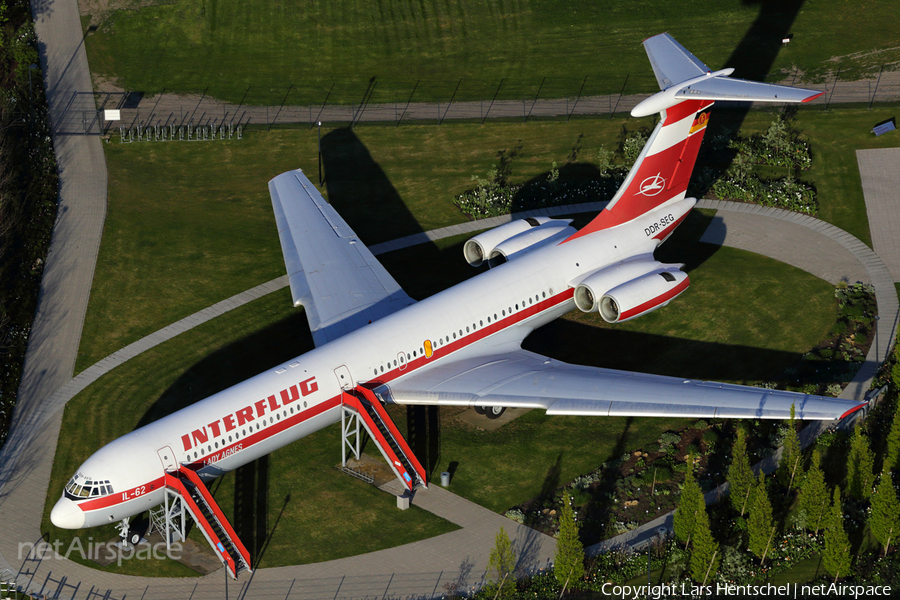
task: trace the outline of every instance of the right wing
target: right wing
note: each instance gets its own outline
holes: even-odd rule
[[[432,404],[437,405],[521,407],[546,409],[547,414],[598,416],[659,416],[709,418],[748,418],[787,419],[794,404],[797,419],[826,420],[841,418],[867,404],[854,401],[737,385],[686,379],[569,364],[526,351],[520,350],[504,354],[443,363],[374,389],[379,395],[398,404]]]
[[[312,183],[299,169],[281,174],[268,183],[293,299],[296,306],[304,305],[315,344],[319,346],[414,303],[378,261],[331,205],[327,203]]]

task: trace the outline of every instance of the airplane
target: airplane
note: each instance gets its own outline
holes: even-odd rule
[[[166,501],[165,490],[173,486],[172,473],[181,470],[193,480],[208,481],[342,419],[342,406],[367,398],[378,407],[382,403],[469,406],[496,419],[507,407],[539,408],[553,415],[787,419],[793,406],[798,419],[837,420],[863,407],[865,403],[789,392],[567,364],[520,348],[528,333],[570,311],[598,312],[609,323],[622,323],[667,305],[689,287],[689,277],[680,264],[662,264],[654,259],[654,251],[682,223],[696,202],[686,191],[714,101],[809,102],[821,92],[730,78],[733,68],[713,72],[667,33],[643,41],[661,91],[640,102],[630,113],[637,118],[659,113],[660,119],[623,184],[607,206],[580,231],[567,220],[539,217],[516,220],[475,236],[464,245],[464,258],[475,267],[487,262],[490,268],[470,279],[416,303],[401,288],[300,170],[283,173],[268,183],[294,304],[305,308],[316,349],[134,431],[102,447],[78,468],[50,513],[54,526],[74,530],[116,522],[127,529],[130,518]],[[397,471],[410,483],[410,474],[397,462]]]

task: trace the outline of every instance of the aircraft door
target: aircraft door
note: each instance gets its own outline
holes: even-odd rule
[[[171,472],[178,470],[178,465],[176,461],[174,452],[170,446],[165,446],[165,447],[158,449],[157,452],[163,466],[164,471]]]
[[[343,390],[352,390],[355,386],[352,377],[348,368],[345,364],[333,370],[336,376],[339,384]]]

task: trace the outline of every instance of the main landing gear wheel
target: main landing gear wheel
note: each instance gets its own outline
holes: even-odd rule
[[[489,407],[485,407],[485,415],[490,419],[497,419],[505,412],[506,408],[499,406],[493,406]]]
[[[129,531],[128,538],[129,542],[133,547],[138,545],[142,539],[140,533],[132,530],[133,531]]]
[[[474,406],[473,408],[477,414],[484,415],[486,411],[485,407],[481,406]]]

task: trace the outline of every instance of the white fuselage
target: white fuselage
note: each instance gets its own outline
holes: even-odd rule
[[[92,490],[86,498],[69,492],[68,488],[79,489],[72,481],[50,517],[57,526],[69,528],[91,527],[133,516],[164,502],[164,472],[185,464],[209,479],[239,467],[340,420],[342,389],[361,384],[388,383],[432,367],[451,356],[455,359],[514,351],[531,331],[573,309],[573,286],[590,273],[624,260],[650,255],[677,223],[663,229],[653,226],[662,214],[676,213],[679,223],[694,201],[675,199],[635,221],[558,244],[542,247],[457,285],[121,437],[100,449],[81,466],[73,481]],[[424,352],[425,340],[430,340],[433,351],[428,358]],[[107,484],[97,491],[96,481]]]

